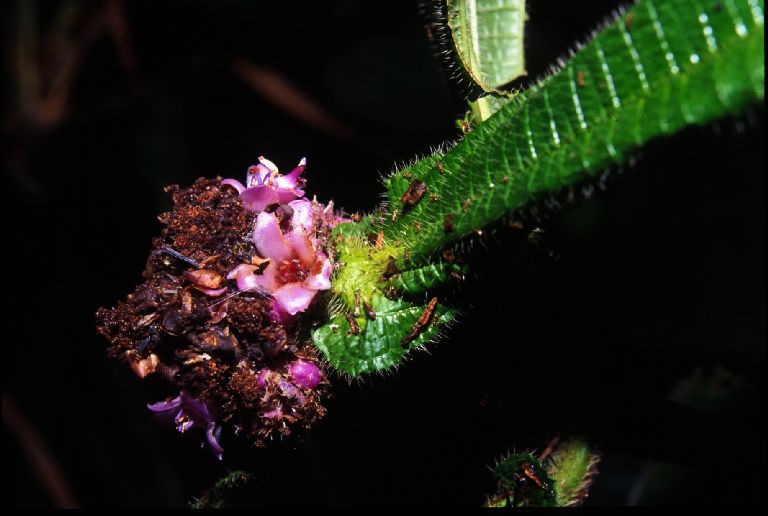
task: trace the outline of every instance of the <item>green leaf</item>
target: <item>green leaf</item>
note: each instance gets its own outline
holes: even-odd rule
[[[523,31],[525,18],[525,0],[448,0],[448,23],[456,49],[463,66],[472,79],[486,92],[494,91],[516,78],[525,74],[524,59]]]
[[[352,377],[362,374],[385,370],[397,365],[408,352],[421,346],[438,335],[442,327],[450,323],[456,315],[454,311],[438,304],[426,329],[406,345],[402,342],[425,311],[426,305],[413,304],[403,300],[391,300],[381,295],[376,295],[372,300],[371,304],[376,313],[376,319],[370,320],[363,315],[354,319],[359,329],[359,333],[354,333],[346,315],[338,314],[331,321],[313,332],[313,340],[333,368]]]

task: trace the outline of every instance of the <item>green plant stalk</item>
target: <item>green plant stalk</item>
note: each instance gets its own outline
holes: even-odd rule
[[[510,100],[450,150],[442,149],[385,179],[388,202],[358,223],[339,225],[334,234],[338,262],[343,264],[333,278],[332,321],[314,332],[313,340],[333,368],[353,376],[396,366],[407,352],[435,337],[456,313],[439,303],[434,324],[407,346],[400,345],[426,307],[426,297],[416,301],[390,290],[393,279],[386,272],[392,261],[401,275],[434,264],[439,251],[510,212],[572,185],[585,181],[622,162],[641,145],[694,124],[704,124],[730,114],[738,114],[764,99],[763,0],[728,0],[712,5],[682,0],[643,0],[599,31],[592,40],[549,77]],[[358,298],[370,303],[377,312],[385,314],[384,324],[356,317],[361,330],[356,333],[348,318]],[[412,206],[400,200],[416,180],[426,185],[426,193]]]
[[[427,183],[427,197],[404,216],[374,227],[384,231],[385,238],[402,244],[416,263],[424,262],[440,249],[511,211],[562,188],[583,181],[623,161],[633,151],[652,139],[674,133],[687,125],[706,123],[728,114],[735,114],[764,98],[764,69],[762,0],[730,0],[718,11],[706,10],[696,2],[645,0],[601,31],[558,72],[513,99],[444,156],[436,155],[420,161],[386,179],[390,211],[401,207],[399,200],[411,182],[409,175]],[[454,231],[447,234],[444,229],[445,214],[453,217]],[[428,200],[429,195],[437,196],[435,203]],[[413,230],[418,221],[421,231]],[[440,161],[443,173],[435,165]]]

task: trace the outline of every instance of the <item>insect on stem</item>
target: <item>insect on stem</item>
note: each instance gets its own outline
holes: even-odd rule
[[[403,210],[404,212],[416,206],[425,194],[428,186],[423,181],[417,180],[413,180],[410,184],[406,192],[401,196],[400,201],[403,205]]]
[[[388,259],[386,268],[382,276],[382,280],[386,281],[393,276],[400,273],[396,265],[394,256],[389,256]]]
[[[366,315],[369,319],[374,320],[375,320],[377,315],[375,310],[374,310],[370,304],[364,301],[363,303],[363,307]]]
[[[401,340],[402,347],[406,347],[409,344],[425,331],[429,325],[431,321],[437,305],[438,299],[437,297],[433,297],[425,308],[418,320],[414,324],[409,334]]]
[[[349,324],[350,328],[349,332],[353,335],[357,335],[360,333],[360,329],[358,324],[354,317],[348,314],[344,314]]]

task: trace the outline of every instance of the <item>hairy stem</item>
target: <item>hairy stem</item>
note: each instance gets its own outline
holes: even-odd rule
[[[360,222],[340,225],[334,233],[339,262],[343,264],[334,278],[333,321],[315,332],[314,341],[334,367],[352,375],[393,367],[413,345],[401,339],[421,327],[416,346],[440,334],[439,328],[415,325],[427,305],[405,299],[420,270],[433,272],[423,291],[435,287],[439,279],[453,276],[442,272],[436,256],[445,248],[513,210],[601,174],[649,141],[674,133],[688,125],[708,123],[723,116],[740,113],[764,99],[763,0],[727,0],[716,4],[678,0],[642,0],[603,28],[552,75],[508,101],[453,148],[436,152],[385,179],[388,202]],[[349,320],[359,298],[389,315],[383,321]],[[436,321],[448,325],[454,312],[438,303]],[[394,292],[391,287],[397,281],[406,287]]]

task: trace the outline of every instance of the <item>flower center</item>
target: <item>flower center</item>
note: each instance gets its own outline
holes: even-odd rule
[[[305,265],[298,259],[293,259],[289,260],[284,260],[278,267],[276,277],[277,281],[282,284],[302,282],[306,279],[309,274],[309,267]]]

